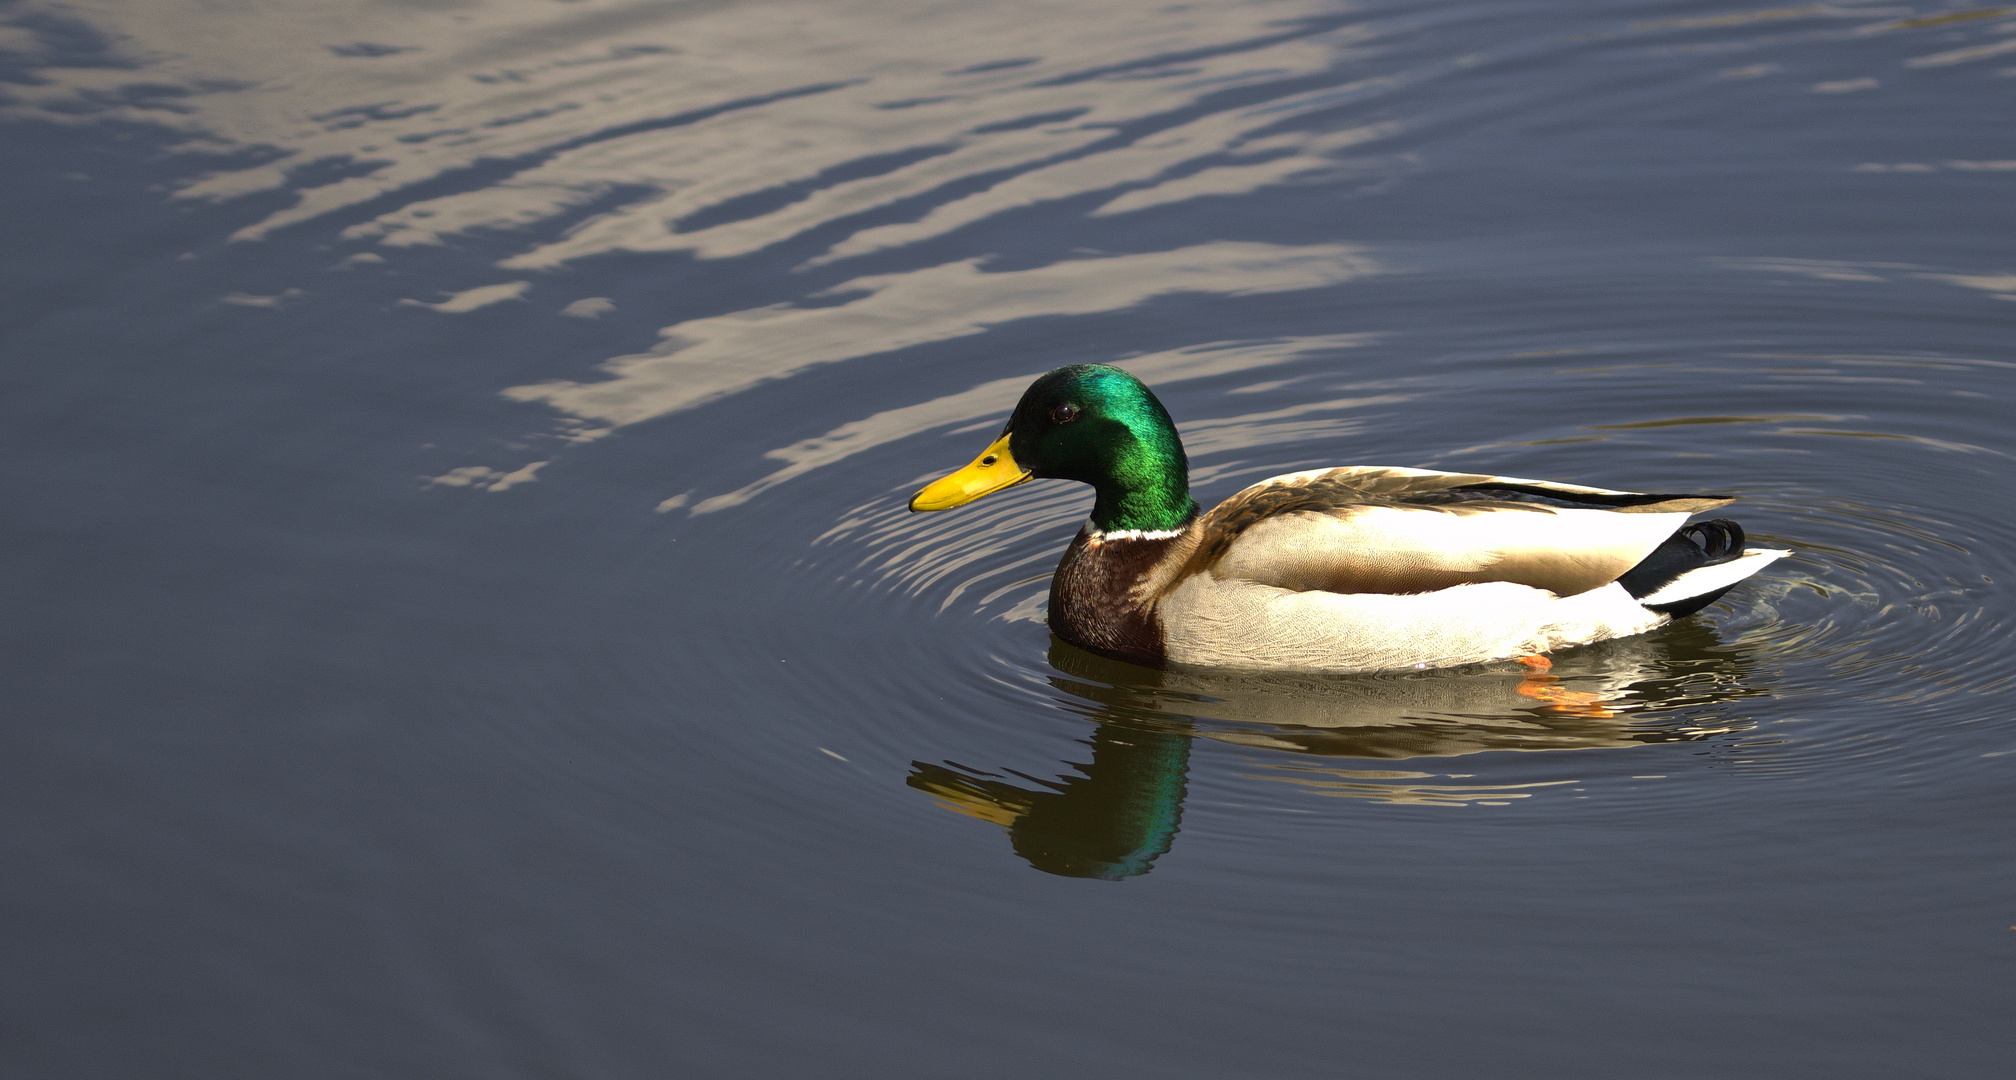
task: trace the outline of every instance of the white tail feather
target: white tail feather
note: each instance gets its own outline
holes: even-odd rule
[[[1733,584],[1754,574],[1770,563],[1792,553],[1788,550],[1751,548],[1732,561],[1698,568],[1684,573],[1651,594],[1639,599],[1640,604],[1650,606],[1670,604],[1706,594]]]

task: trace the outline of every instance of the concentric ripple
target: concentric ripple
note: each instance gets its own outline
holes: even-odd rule
[[[1422,806],[1507,806],[1535,798],[1578,799],[1607,784],[1615,797],[1684,802],[1708,793],[1664,783],[1676,768],[1735,767],[1750,775],[1806,775],[1845,768],[1913,770],[1939,754],[1936,739],[1914,744],[1907,736],[1970,721],[2016,673],[2002,641],[2009,618],[1991,602],[2013,539],[1990,499],[1934,508],[1910,500],[1927,469],[1968,469],[1995,483],[1992,434],[1950,424],[1939,440],[1878,416],[1784,411],[1708,416],[1606,417],[1569,439],[1550,429],[1516,432],[1445,466],[1533,475],[1544,456],[1579,470],[1591,455],[1626,447],[1654,480],[1682,458],[1716,458],[1691,470],[1749,482],[1731,513],[1747,525],[1752,543],[1796,552],[1701,614],[1639,637],[1566,651],[1542,674],[1512,664],[1361,676],[1148,670],[1097,657],[1048,636],[1042,625],[1051,569],[1088,506],[1081,486],[1035,483],[945,514],[910,514],[903,487],[842,512],[814,545],[864,624],[913,626],[897,644],[905,670],[930,670],[974,748],[914,760],[909,783],[957,812],[1016,829],[1035,814],[1054,848],[1063,799],[1083,804],[1079,833],[1113,847],[1112,813],[1172,784],[1168,769],[1186,770],[1189,802],[1295,809],[1318,797]],[[1316,430],[1279,425],[1281,409],[1260,410],[1263,418],[1189,424],[1200,494],[1223,493],[1272,472],[1352,459],[1359,444],[1444,403],[1412,394],[1384,399],[1389,411],[1327,417]],[[1098,858],[1068,846],[1052,851],[1059,872],[1118,873],[1141,853],[1123,845]],[[1852,486],[1829,474],[1830,448],[1850,438],[1897,446],[1898,454],[1859,458]],[[1091,763],[1030,762],[1047,738],[1091,735]],[[1663,377],[1639,367],[1577,373],[1590,395]],[[1909,722],[1884,733],[1822,718],[1874,704]],[[1502,396],[1560,378],[1560,369],[1529,368],[1494,388]],[[943,715],[920,717],[911,737],[944,746]],[[1611,751],[1547,764],[1531,752]],[[1174,755],[1168,739],[1220,748]],[[1305,379],[1273,396],[1316,395]],[[1839,368],[1799,367],[1805,384]],[[1018,763],[990,764],[983,746]]]

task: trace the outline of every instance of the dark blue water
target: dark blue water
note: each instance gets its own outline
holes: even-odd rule
[[[19,1077],[1866,1077],[1995,1077],[2016,1069],[2016,793],[2011,394],[2016,392],[2016,8],[1669,3],[833,4],[500,1],[246,6],[138,1],[1,7],[0,440],[6,692],[0,1066]],[[1278,471],[1347,463],[1440,467],[1644,490],[1729,491],[1752,538],[1798,551],[1690,621],[1556,657],[1555,684],[1598,703],[1548,706],[1513,667],[1342,679],[1143,672],[1055,644],[1042,622],[1049,570],[1090,503],[1086,488],[1036,483],[943,516],[905,513],[911,491],[978,452],[1033,375],[1068,362],[1120,362],[1143,374],[1179,421],[1206,502]]]

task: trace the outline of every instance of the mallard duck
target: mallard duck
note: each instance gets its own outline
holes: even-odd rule
[[[1187,457],[1167,411],[1148,387],[1123,369],[1075,364],[1048,372],[1029,386],[999,437],[969,465],[924,487],[909,503],[911,511],[943,511],[1036,478],[1060,478],[1091,484],[1097,494],[1089,519],[1065,552],[1053,579],[1047,616],[1053,633],[1084,649],[1143,665],[1354,672],[1447,666],[1543,656],[1562,648],[1641,633],[1698,610],[1788,551],[1746,547],[1742,527],[1726,518],[1688,524],[1690,516],[1734,501],[1710,495],[1637,493],[1510,477],[1367,465],[1290,473],[1255,483],[1203,515],[1189,493]]]

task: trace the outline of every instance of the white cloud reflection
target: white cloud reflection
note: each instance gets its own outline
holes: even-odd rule
[[[1102,218],[1334,175],[1394,170],[1404,155],[1345,156],[1402,130],[1400,122],[1344,122],[1345,108],[1423,76],[1358,72],[1375,33],[1339,19],[1335,0],[1257,0],[1176,8],[1161,0],[980,5],[958,0],[315,0],[107,0],[87,8],[30,0],[21,8],[91,27],[112,52],[80,62],[29,26],[14,43],[40,79],[10,86],[0,117],[153,123],[181,131],[188,153],[239,153],[239,164],[188,178],[174,197],[218,201],[289,191],[293,200],[236,232],[239,242],[340,213],[344,239],[385,254],[354,253],[337,265],[396,260],[398,249],[440,245],[477,232],[524,239],[498,262],[519,279],[399,302],[452,315],[524,298],[534,274],[606,252],[677,252],[704,259],[734,259],[827,229],[812,264],[903,248],[1024,207],[1087,196],[1079,213]],[[569,418],[577,441],[680,411],[819,365],[973,335],[1012,320],[1116,311],[1179,292],[1233,295],[1319,288],[1381,271],[1361,248],[1216,242],[1157,252],[1074,255],[1024,269],[990,270],[986,255],[853,279],[804,301],[695,318],[663,329],[657,347],[606,361],[607,378],[510,387],[507,398],[548,405]],[[1347,341],[1333,336],[1222,351],[1214,346],[1135,360],[1164,381],[1222,364],[1262,364]],[[744,491],[700,501],[694,511],[718,508],[875,442],[882,436],[851,424],[782,457],[787,468]],[[440,485],[501,490],[534,479],[532,466],[513,472],[471,466],[434,479]],[[981,388],[924,411],[992,410],[1005,390]],[[613,310],[609,297],[587,297],[559,312],[586,320]]]
[[[530,282],[524,280],[473,288],[455,293],[440,302],[427,302],[409,298],[400,300],[400,305],[423,307],[447,314],[461,314],[498,303],[519,299],[530,286]]]
[[[510,472],[483,466],[466,466],[453,469],[442,475],[430,478],[430,484],[453,487],[472,487],[478,490],[493,492],[501,492],[521,484],[535,482],[537,471],[551,462],[540,461],[530,463]]]
[[[543,402],[583,423],[582,435],[672,414],[813,366],[981,333],[989,327],[1022,318],[1087,314],[1124,309],[1158,296],[1186,292],[1243,295],[1318,288],[1380,272],[1381,267],[1360,249],[1345,245],[1286,246],[1224,242],[1162,252],[1071,259],[1027,270],[987,272],[976,258],[907,273],[855,278],[819,296],[859,296],[838,305],[803,307],[783,304],[686,321],[660,330],[664,341],[653,351],[614,358],[602,365],[611,377],[597,382],[554,381],[505,390],[515,400]]]
[[[911,242],[1028,202],[1110,190],[1104,214],[1293,181],[1332,166],[1339,151],[1390,132],[1391,125],[1331,131],[1318,114],[1334,106],[1338,88],[1310,89],[1309,81],[1365,50],[1370,30],[1335,23],[1333,2],[1279,0],[1174,8],[1160,0],[982,5],[955,0],[699,1],[695,0],[381,0],[371,3],[116,0],[83,9],[33,0],[22,7],[86,22],[115,44],[117,63],[66,67],[52,46],[36,82],[12,86],[4,115],[167,124],[189,134],[191,151],[262,147],[278,154],[192,179],[178,196],[221,201],[298,185],[293,203],[240,230],[243,241],[447,177],[446,187],[350,227],[348,237],[392,247],[432,244],[462,232],[530,227],[610,197],[621,199],[560,237],[531,244],[505,265],[534,270],[609,251],[688,251],[709,259],[745,254],[861,213],[956,187],[912,222],[841,238],[828,259]],[[1186,118],[1181,113],[1237,87],[1244,104]],[[737,201],[762,193],[767,204],[737,213]],[[1352,97],[1381,90],[1371,79],[1349,87]]]

